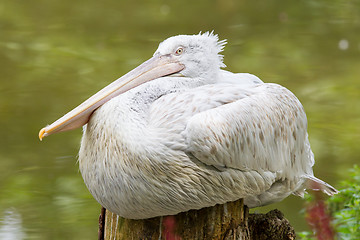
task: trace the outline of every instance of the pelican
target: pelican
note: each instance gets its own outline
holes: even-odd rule
[[[178,35],[161,42],[153,57],[101,90],[74,109],[53,123],[40,130],[39,138],[84,126],[79,155],[79,167],[86,186],[95,199],[105,208],[125,218],[134,219],[142,219],[166,215],[172,215],[192,209],[198,209],[237,200],[243,198],[246,205],[251,208],[265,205],[280,201],[291,194],[302,196],[307,189],[314,188],[330,195],[337,193],[336,189],[313,175],[314,156],[309,145],[307,130],[307,120],[303,107],[295,95],[282,86],[272,83],[264,83],[252,74],[236,74],[220,69],[225,67],[221,53],[226,43],[225,39],[220,42],[217,34],[207,32],[194,35]]]

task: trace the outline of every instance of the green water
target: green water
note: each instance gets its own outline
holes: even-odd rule
[[[227,69],[234,72],[251,72],[266,82],[280,83],[294,92],[302,102],[308,115],[310,140],[316,157],[315,175],[335,186],[347,176],[346,170],[360,160],[360,1],[337,0],[333,1],[207,1],[109,1],[68,1],[40,0],[36,1],[2,0],[0,4],[0,217],[0,239],[95,239],[97,235],[97,222],[100,206],[91,196],[84,185],[76,163],[81,133],[81,129],[52,136],[40,142],[37,137],[39,129],[55,120],[101,88],[150,57],[160,41],[170,36],[180,34],[195,34],[200,31],[213,30],[229,42],[224,52]],[[296,197],[290,197],[282,202],[256,211],[280,208],[299,232],[308,228],[300,212],[304,201]]]

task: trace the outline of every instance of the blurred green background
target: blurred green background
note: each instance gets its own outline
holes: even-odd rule
[[[316,158],[315,175],[335,186],[346,177],[347,169],[360,160],[360,0],[252,1],[222,0],[213,1],[165,0],[131,1],[106,1],[2,0],[0,4],[0,214],[0,239],[95,239],[97,235],[97,221],[101,206],[91,197],[84,184],[76,164],[81,133],[81,129],[48,137],[42,143],[38,139],[38,131],[44,126],[52,122],[101,88],[150,57],[156,49],[159,42],[170,36],[181,34],[196,34],[202,31],[214,30],[223,39],[228,39],[228,44],[224,52],[227,69],[234,72],[248,72],[257,75],[265,82],[279,83],[293,91],[303,103],[308,116],[310,141]],[[275,208],[281,209],[297,231],[307,230],[307,225],[300,211],[305,203],[302,199],[292,196],[282,202],[254,211],[264,211]]]

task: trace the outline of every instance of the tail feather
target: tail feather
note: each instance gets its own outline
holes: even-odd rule
[[[334,196],[333,195],[338,193],[338,190],[333,187],[327,183],[313,176],[307,175],[305,184],[306,188],[314,190],[321,191],[325,193],[330,196]]]

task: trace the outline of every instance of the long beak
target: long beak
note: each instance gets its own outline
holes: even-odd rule
[[[88,122],[91,115],[96,109],[112,98],[133,88],[151,80],[178,72],[184,69],[184,65],[175,60],[173,56],[169,55],[156,55],[134,69],[105,87],[68,113],[53,123],[41,129],[39,133],[39,139],[41,140],[45,137],[58,132],[66,131],[78,128],[84,125]]]

